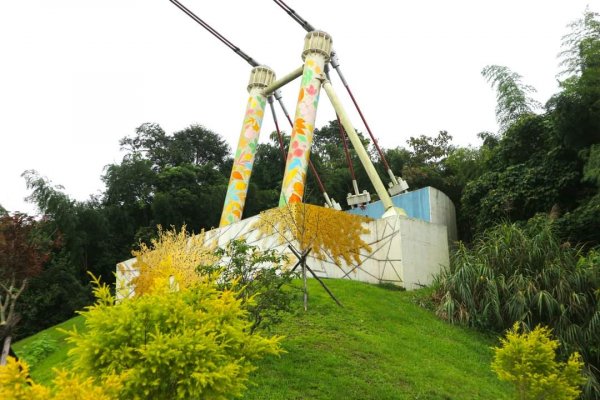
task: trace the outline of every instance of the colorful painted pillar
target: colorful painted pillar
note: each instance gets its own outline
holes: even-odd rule
[[[321,31],[313,31],[306,34],[302,57],[304,61],[304,65],[301,84],[292,132],[289,150],[287,158],[279,204],[280,207],[289,204],[302,202],[305,186],[307,170],[311,147],[321,84],[324,77],[324,67],[330,56],[332,44],[331,36]]]
[[[220,222],[220,228],[241,220],[247,194],[248,186],[254,161],[267,98],[262,91],[275,80],[275,74],[270,68],[263,66],[256,66],[252,70],[248,87],[249,96],[245,115],[239,139]]]

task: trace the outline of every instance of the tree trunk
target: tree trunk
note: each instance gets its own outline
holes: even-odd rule
[[[4,340],[4,342],[0,359],[0,366],[4,366],[7,362],[7,358],[9,354],[12,339],[12,335],[8,335]]]
[[[302,262],[302,273],[303,277],[304,297],[304,308],[305,312],[307,311],[308,303],[308,294],[307,283],[306,264],[305,259],[303,259]]]

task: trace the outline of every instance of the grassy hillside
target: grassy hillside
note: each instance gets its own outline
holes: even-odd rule
[[[83,317],[76,317],[17,342],[14,346],[15,353],[20,357],[25,359],[31,365],[31,374],[34,380],[41,383],[48,384],[51,382],[54,376],[53,368],[58,367],[69,367],[68,353],[69,345],[65,340],[67,335],[60,331],[61,329],[68,330],[75,328],[79,331],[83,329]]]
[[[314,281],[310,281],[309,311],[305,313],[298,299],[296,311],[286,317],[283,323],[273,328],[272,332],[286,336],[284,347],[288,352],[280,357],[271,357],[261,361],[253,379],[256,385],[250,388],[244,399],[379,399],[506,399],[513,398],[511,389],[497,380],[490,369],[492,339],[470,330],[452,326],[439,320],[430,312],[416,305],[420,293],[396,291],[352,281],[326,280],[329,286],[345,307],[340,309]],[[32,376],[46,383],[51,375],[51,367],[69,363],[66,355],[67,347],[63,340],[64,336],[51,329],[44,334],[55,337],[59,345],[57,350],[33,367]],[[39,334],[18,343],[16,352],[23,355],[27,346],[39,339]],[[75,324],[81,329],[81,320],[77,318],[62,324],[63,328]]]

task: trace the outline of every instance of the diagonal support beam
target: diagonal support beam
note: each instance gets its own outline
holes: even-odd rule
[[[322,85],[334,108],[339,117],[344,128],[359,158],[383,205],[386,212],[394,210],[394,205],[385,187],[353,126],[343,106],[331,84],[328,80],[325,80]]]

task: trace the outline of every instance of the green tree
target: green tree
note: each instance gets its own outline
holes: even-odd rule
[[[576,153],[565,148],[553,138],[550,118],[546,116],[529,115],[523,117],[508,128],[485,162],[484,171],[480,176],[466,184],[461,199],[462,211],[477,232],[503,220],[515,221],[528,219],[540,212],[550,212],[554,205],[560,206],[564,211],[574,208],[581,175],[581,167]]]
[[[66,262],[70,266],[80,282],[86,282],[87,271],[100,275],[111,277],[115,263],[127,256],[129,251],[123,253],[121,244],[114,242],[115,237],[105,209],[99,201],[93,198],[88,201],[82,202],[74,201],[65,194],[61,186],[54,186],[48,179],[41,176],[35,171],[26,171],[23,175],[26,181],[27,187],[32,191],[28,199],[35,204],[46,220],[46,227],[48,235],[56,235],[60,237],[62,245],[61,256],[67,258]]]
[[[135,136],[122,138],[119,143],[122,149],[127,151],[125,158],[133,157],[146,159],[150,161],[154,167],[159,168],[165,167],[169,161],[168,149],[170,141],[162,127],[155,123],[145,123],[136,128]]]
[[[183,130],[174,133],[170,142],[169,148],[170,158],[170,165],[175,166],[185,164],[204,165],[211,164],[219,168],[224,165],[230,153],[230,149],[228,145],[221,136],[199,125],[194,124]]]
[[[597,51],[596,44],[600,39],[600,21],[598,21],[599,14],[591,11],[588,6],[582,17],[572,22],[568,25],[570,32],[562,37],[562,50],[559,54],[560,64],[563,68],[559,76],[572,76],[574,75],[579,76],[589,67],[594,65],[595,60],[589,60],[590,53],[594,53]]]
[[[259,327],[265,328],[280,321],[282,313],[290,310],[292,295],[284,286],[290,284],[294,274],[283,267],[287,260],[285,256],[274,250],[263,251],[240,240],[233,240],[224,247],[216,249],[215,253],[219,261],[210,265],[202,265],[198,267],[198,273],[205,277],[217,277],[217,285],[220,290],[235,290],[242,301],[243,306],[247,309],[252,323],[251,331],[253,332]]]
[[[586,11],[583,18],[570,25],[571,31],[563,40],[562,65],[566,67],[565,74],[569,74],[561,83],[561,90],[546,103],[546,114],[534,116],[532,102],[528,97],[530,89],[520,83],[520,77],[503,68],[486,68],[483,73],[497,87],[499,116],[512,115],[502,127],[502,135],[492,139],[485,165],[486,172],[466,185],[461,202],[467,224],[477,232],[504,219],[512,221],[525,220],[540,212],[552,212],[560,218],[561,237],[574,242],[587,242],[590,247],[600,242],[597,218],[593,217],[598,210],[598,187],[589,176],[595,161],[594,144],[600,143],[600,25],[597,14]]]
[[[257,214],[262,211],[272,208],[277,207],[283,179],[283,174],[285,167],[285,156],[282,156],[281,149],[277,137],[272,135],[269,142],[258,144],[251,179],[243,215],[243,219]],[[289,139],[284,135],[284,141]],[[226,191],[226,187],[222,190]]]
[[[61,186],[53,186],[51,182],[34,171],[26,171],[23,175],[31,192],[28,200],[35,203],[42,214],[44,223],[40,228],[46,236],[60,243],[52,252],[51,261],[44,265],[42,273],[30,281],[31,289],[24,293],[20,308],[21,314],[26,317],[20,327],[20,334],[32,334],[46,327],[60,322],[73,316],[75,311],[91,301],[86,272],[90,271],[114,279],[114,267],[116,263],[128,257],[132,242],[131,237],[124,245],[112,226],[119,222],[111,219],[110,209],[103,207],[98,200],[92,199],[86,202],[73,201],[62,190]]]
[[[127,151],[121,163],[108,166],[103,179],[107,187],[102,204],[115,209],[110,213],[121,214],[121,226],[118,232],[127,231],[129,239],[128,245],[140,240],[147,242],[154,236],[156,225],[181,227],[185,224],[194,231],[217,226],[225,194],[230,165],[228,145],[219,135],[199,125],[194,125],[168,136],[158,124],[145,123],[138,127],[134,136],[123,138],[120,143],[123,149]]]
[[[123,150],[127,151],[126,159],[134,157],[149,160],[155,168],[159,170],[171,166],[171,167],[186,164],[203,165],[209,163],[221,168],[228,158],[230,151],[229,147],[221,136],[197,124],[191,125],[183,130],[176,132],[172,135],[167,135],[163,129],[157,123],[144,123],[136,129],[135,135],[121,139],[120,143]]]
[[[410,187],[417,188],[432,186],[444,191],[447,189],[444,181],[445,175],[445,161],[454,149],[451,144],[452,136],[446,131],[440,131],[436,137],[423,135],[416,137],[410,137],[408,141],[410,158],[406,162],[402,171],[402,175],[407,181]]]
[[[31,217],[17,213],[18,214],[0,216],[0,337],[1,349],[0,364],[5,366],[15,328],[21,317],[17,311],[17,303],[27,286],[30,279],[35,276],[40,274],[44,263],[48,260],[53,243],[42,235],[37,230],[38,223]]]
[[[521,80],[522,76],[512,71],[505,66],[493,65],[488,65],[481,72],[484,77],[497,92],[497,97],[496,117],[502,131],[518,120],[521,116],[532,113],[537,109],[541,107],[540,103],[529,96],[536,91],[532,86],[523,84]]]

